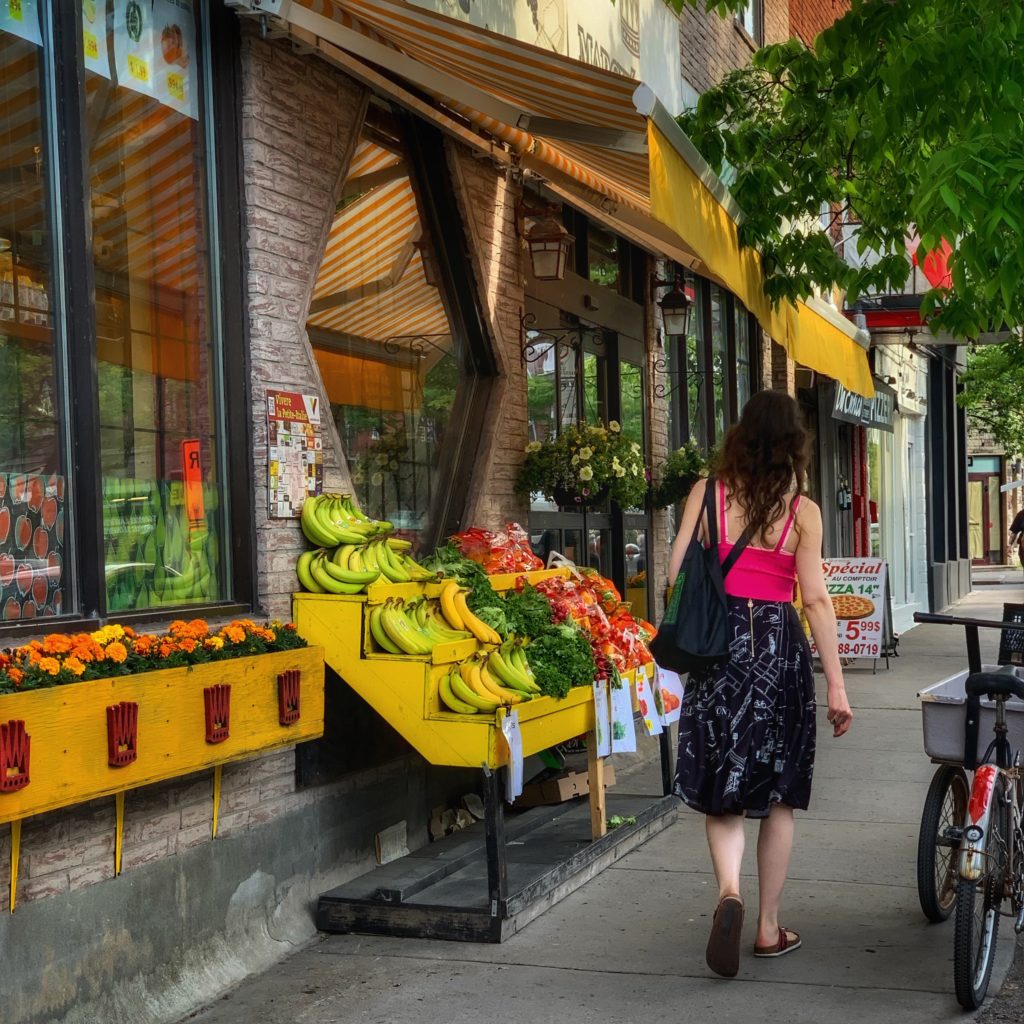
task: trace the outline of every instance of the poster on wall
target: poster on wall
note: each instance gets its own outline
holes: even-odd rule
[[[42,45],[37,0],[0,0],[0,32],[5,32],[37,45]]]
[[[116,78],[119,85],[147,96],[154,96],[154,83],[153,10],[149,0],[115,0],[113,35]]]
[[[152,28],[153,34],[153,95],[163,104],[193,119],[198,119],[198,108],[195,85],[195,77],[197,60],[193,0],[154,0]]]
[[[99,74],[108,79],[110,75],[107,29],[107,6],[104,0],[82,0],[83,50],[85,67],[88,71]]]
[[[269,514],[271,518],[296,518],[300,516],[302,505],[306,498],[321,494],[323,489],[323,454],[319,397],[283,391],[267,390]]]
[[[880,558],[827,559],[823,563],[826,584],[836,615],[839,656],[846,658],[877,659],[883,656],[883,631],[886,608],[886,563]],[[818,655],[812,636],[810,640],[812,653]]]

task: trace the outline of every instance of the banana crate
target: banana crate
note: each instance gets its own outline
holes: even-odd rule
[[[433,583],[371,585],[366,596],[342,596],[301,593],[293,595],[293,616],[300,632],[310,643],[324,646],[326,662],[431,764],[465,767],[498,767],[507,763],[507,753],[501,733],[501,723],[507,711],[503,707],[491,714],[459,715],[443,708],[438,687],[452,665],[487,647],[475,639],[437,645],[429,655],[398,655],[376,652],[372,644],[369,616],[373,609],[391,598],[429,597]],[[594,729],[594,701],[590,688],[576,688],[563,701],[543,696],[517,706],[524,755],[532,754]],[[497,589],[510,589],[521,575],[533,580],[563,574],[565,570],[548,570],[491,579]]]

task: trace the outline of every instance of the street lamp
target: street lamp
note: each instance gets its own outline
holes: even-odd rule
[[[557,207],[540,210],[523,208],[523,215],[539,218],[521,234],[529,247],[533,276],[536,280],[549,281],[560,281],[564,279],[566,264],[570,248],[574,238],[556,218]]]
[[[686,293],[682,279],[678,276],[672,281],[662,281],[655,279],[652,287],[671,287],[671,290],[657,303],[661,309],[666,335],[673,336],[678,335],[687,336],[689,332],[689,324],[694,302]]]

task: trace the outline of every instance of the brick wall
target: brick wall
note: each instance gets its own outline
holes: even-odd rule
[[[782,391],[795,396],[795,363],[781,346],[773,341],[770,345],[770,361],[771,367],[770,386],[772,390]]]
[[[694,7],[684,6],[680,19],[681,74],[699,92],[703,92],[719,82],[727,72],[748,63],[755,48],[754,43],[732,16],[724,17],[705,11],[702,3]],[[790,17],[787,0],[764,0],[764,43],[782,42],[790,36]]]
[[[849,0],[789,0],[789,34],[799,38],[810,47],[818,34],[844,15],[849,8]]]
[[[289,616],[295,559],[305,546],[297,520],[269,519],[267,508],[266,388],[270,387],[321,395],[322,409],[330,408],[312,350],[306,341],[305,324],[314,285],[345,171],[357,140],[367,99],[366,91],[354,81],[320,61],[293,53],[286,43],[261,40],[251,22],[243,25],[242,80],[242,141],[246,209],[245,220],[251,349],[255,510],[259,606],[270,615]],[[333,420],[329,413],[323,417],[325,490],[351,490],[347,467]]]
[[[528,438],[527,379],[520,355],[520,319],[525,301],[521,243],[516,230],[516,206],[522,190],[502,169],[453,141],[446,142],[450,168],[467,235],[470,256],[487,322],[490,327],[499,371],[480,431],[480,447],[470,482],[469,497],[464,522],[495,530],[510,521],[526,522],[527,502],[514,492],[514,484]]]

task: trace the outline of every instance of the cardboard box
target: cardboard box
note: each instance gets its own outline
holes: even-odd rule
[[[544,805],[555,805],[577,797],[588,796],[590,791],[588,772],[566,771],[555,777],[538,782],[528,783],[513,805],[517,808],[523,808]],[[606,789],[616,783],[614,767],[606,762],[604,772]]]

